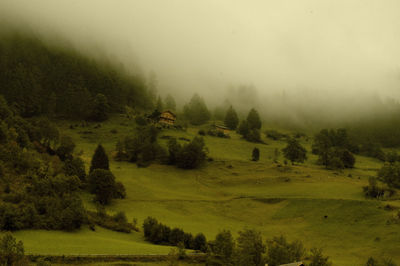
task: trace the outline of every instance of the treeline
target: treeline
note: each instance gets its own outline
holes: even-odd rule
[[[104,113],[120,111],[126,106],[145,109],[153,108],[154,103],[143,78],[128,75],[124,70],[110,63],[97,61],[82,55],[73,49],[45,43],[32,35],[18,32],[8,33],[2,32],[0,40],[0,92],[7,100],[14,111],[24,117],[30,117],[38,115],[56,115],[68,118],[104,120]]]

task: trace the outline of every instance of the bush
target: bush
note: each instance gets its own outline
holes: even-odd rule
[[[204,136],[206,135],[206,132],[202,129],[201,128],[198,132],[199,135]]]
[[[65,162],[64,169],[66,175],[72,176],[76,176],[83,182],[87,181],[86,180],[86,176],[85,167],[84,161],[81,158],[77,157],[76,158],[70,159]]]
[[[255,147],[252,152],[252,161],[258,161],[260,156],[260,152],[258,148]]]

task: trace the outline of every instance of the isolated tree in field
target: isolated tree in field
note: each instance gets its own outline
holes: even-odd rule
[[[191,124],[195,125],[199,125],[203,124],[209,120],[211,116],[211,115],[203,99],[197,94],[195,94],[191,99],[189,103],[185,105],[183,110],[184,114],[185,117],[189,120]]]
[[[99,169],[94,169],[89,176],[89,186],[90,192],[96,196],[95,200],[103,205],[109,204],[116,193],[116,187],[115,178],[113,174],[109,170]]]
[[[91,164],[89,173],[96,169],[100,169],[109,170],[109,162],[108,157],[102,145],[100,144],[99,144],[96,149],[91,161]]]
[[[169,93],[165,98],[164,103],[165,105],[165,109],[173,111],[177,110],[176,109],[176,103],[174,98]]]
[[[239,236],[237,239],[237,255],[238,259],[237,264],[239,266],[246,266],[251,265],[260,266],[264,266],[263,253],[265,252],[266,248],[263,243],[262,238],[260,232],[253,230],[247,229],[239,232]]]
[[[260,152],[258,148],[256,147],[255,147],[252,152],[252,161],[258,161],[260,156]]]
[[[261,121],[260,117],[258,112],[257,112],[254,108],[249,111],[247,118],[248,125],[250,129],[261,129],[262,124]]]
[[[95,96],[93,109],[92,114],[92,119],[96,121],[104,121],[108,119],[108,114],[110,107],[109,108],[107,97],[103,94],[100,93]]]
[[[283,151],[284,157],[292,162],[292,164],[295,162],[303,163],[307,158],[306,153],[306,149],[294,138],[292,138],[288,140],[287,145],[282,151]]]
[[[0,240],[0,265],[10,266],[15,265],[23,260],[24,256],[24,249],[22,241],[17,242],[16,240],[10,232],[7,232]]]
[[[234,110],[232,106],[229,106],[231,107],[227,110],[224,121],[225,124],[229,129],[234,130],[237,128],[239,121],[236,111]]]

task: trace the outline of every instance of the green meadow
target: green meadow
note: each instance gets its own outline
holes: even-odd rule
[[[68,126],[74,122],[57,122],[61,132],[73,137],[77,145],[76,151],[85,161],[88,169],[91,157],[98,143],[102,143],[109,154],[111,169],[117,179],[124,184],[127,192],[126,199],[113,201],[107,208],[108,213],[124,211],[130,221],[136,217],[140,226],[147,216],[153,216],[163,223],[173,227],[179,227],[194,234],[203,232],[210,241],[220,230],[229,229],[235,234],[244,228],[254,228],[262,232],[265,240],[275,236],[284,235],[290,240],[300,239],[307,248],[321,247],[335,265],[361,265],[371,256],[379,257],[388,256],[400,263],[400,225],[386,222],[394,215],[394,211],[388,211],[383,207],[387,204],[400,207],[400,200],[393,200],[389,202],[365,199],[361,188],[366,185],[370,176],[374,176],[383,163],[374,159],[358,156],[354,169],[339,171],[326,170],[315,163],[317,158],[310,153],[311,141],[304,138],[300,141],[309,150],[307,163],[291,166],[285,166],[281,154],[278,165],[273,162],[274,150],[285,147],[285,142],[269,140],[262,136],[266,144],[249,143],[232,131],[230,139],[205,136],[205,143],[209,150],[209,156],[214,159],[200,169],[192,170],[183,170],[172,166],[153,164],[146,168],[139,168],[133,163],[113,161],[112,156],[117,140],[123,136],[135,133],[135,125],[133,121],[123,117],[115,117],[98,128],[94,128],[95,124],[84,127],[79,126],[73,129]],[[95,232],[85,227],[75,232],[44,231],[33,230],[16,232],[15,236],[24,242],[26,253],[39,254],[168,254],[172,247],[153,245],[145,241],[141,231],[128,234],[114,232],[97,227]],[[166,142],[165,136],[183,137],[190,139],[197,135],[199,127],[190,127],[186,131],[164,130],[159,134],[161,144]],[[260,148],[260,161],[254,163],[250,160],[253,147]],[[82,196],[88,209],[95,209],[91,195],[83,194]]]

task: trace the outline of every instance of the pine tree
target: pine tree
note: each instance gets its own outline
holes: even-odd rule
[[[226,113],[224,122],[226,126],[232,130],[234,130],[237,128],[239,121],[236,111],[234,110],[232,106],[230,106]]]
[[[110,170],[109,169],[109,162],[108,157],[102,145],[100,144],[99,144],[96,149],[91,161],[90,174],[93,170],[98,169]]]
[[[169,94],[165,97],[164,104],[165,102],[165,108],[168,110],[175,111],[176,109],[176,103],[174,98]]]
[[[92,115],[92,119],[96,121],[103,121],[107,120],[108,116],[109,107],[107,98],[104,94],[98,93],[100,94],[97,94],[94,100],[94,105]]]
[[[247,115],[247,120],[249,128],[250,129],[261,129],[261,125],[262,125],[260,117],[257,111],[253,108],[249,111],[248,117]]]

